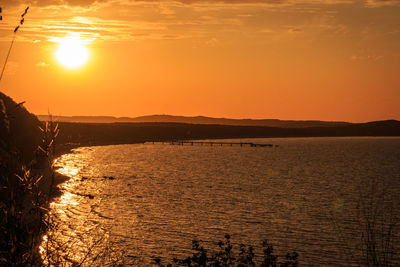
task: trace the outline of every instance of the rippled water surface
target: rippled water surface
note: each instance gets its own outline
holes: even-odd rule
[[[385,189],[385,203],[394,208],[392,213],[399,213],[400,173],[400,138],[295,138],[290,139],[256,139],[246,140],[256,143],[270,143],[277,145],[271,148],[228,146],[180,146],[145,144],[79,148],[57,160],[56,164],[60,172],[71,177],[62,187],[64,194],[52,204],[52,212],[61,215],[59,238],[70,241],[77,236],[84,236],[85,241],[95,238],[100,228],[108,232],[113,248],[124,252],[128,259],[140,260],[143,265],[148,263],[153,256],[170,259],[174,256],[189,255],[192,239],[203,240],[206,247],[213,247],[227,233],[232,234],[232,242],[259,246],[264,238],[272,242],[280,255],[292,249],[300,253],[300,262],[304,265],[339,265],[357,258],[359,253],[360,230],[360,211],[372,199],[373,193]]]

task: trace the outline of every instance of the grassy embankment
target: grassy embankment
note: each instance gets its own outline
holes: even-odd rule
[[[41,260],[37,249],[41,241],[41,236],[47,227],[46,220],[48,205],[52,197],[56,195],[55,185],[67,178],[53,172],[52,166],[54,149],[54,139],[58,133],[51,123],[41,123],[34,115],[29,113],[23,106],[16,103],[4,94],[0,93],[0,265],[11,266],[37,265]]]

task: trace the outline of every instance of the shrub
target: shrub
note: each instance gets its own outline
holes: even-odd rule
[[[273,246],[265,239],[262,243],[263,250],[261,262],[256,262],[254,249],[252,246],[248,246],[241,244],[238,252],[235,251],[230,239],[230,235],[226,233],[224,241],[218,241],[218,247],[215,252],[208,252],[197,240],[193,240],[192,243],[193,255],[186,257],[188,258],[182,259],[174,258],[172,263],[163,264],[160,258],[154,258],[154,263],[159,266],[205,266],[203,267],[210,266],[216,267],[223,266],[230,266],[245,267],[249,266],[272,267],[298,267],[298,253],[294,252],[288,253],[283,261],[279,261],[279,257],[274,252]]]

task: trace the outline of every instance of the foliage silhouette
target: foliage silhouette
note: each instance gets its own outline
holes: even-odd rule
[[[211,266],[215,267],[230,266],[245,267],[249,266],[272,267],[298,267],[298,252],[287,253],[284,260],[281,263],[278,259],[278,255],[274,254],[273,246],[266,240],[262,241],[263,253],[261,262],[257,262],[255,258],[254,247],[240,244],[238,253],[235,251],[233,246],[231,243],[231,236],[226,233],[224,241],[219,241],[216,252],[210,252],[201,245],[199,241],[195,240],[192,241],[192,246],[193,254],[184,259],[174,258],[172,263],[163,264],[160,258],[154,258],[153,260],[156,265],[161,266],[183,266],[204,267]]]

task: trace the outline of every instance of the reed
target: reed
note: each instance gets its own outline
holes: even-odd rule
[[[16,26],[13,32],[13,35],[12,40],[9,47],[6,57],[0,76],[0,82],[2,81],[3,75],[9,58],[11,51],[13,47],[16,36],[17,33],[20,28],[24,23],[25,19],[25,15],[26,15],[29,9],[29,5],[21,15],[21,17],[19,25]]]
[[[355,228],[347,229],[340,222],[346,218],[339,218],[333,213],[331,217],[333,227],[337,234],[338,240],[338,247],[343,258],[348,262],[349,266],[383,267],[398,266],[400,262],[399,253],[399,222],[398,211],[393,207],[398,207],[399,203],[399,199],[395,193],[390,191],[382,180],[376,178],[369,180],[363,180],[361,185],[358,188],[358,200],[355,207],[355,212],[352,216],[356,223]]]
[[[19,152],[15,145],[15,141],[9,130],[10,121],[4,107],[1,116],[2,120],[1,146],[0,196],[0,265],[15,266],[20,266],[28,264],[32,265],[38,261],[38,255],[35,248],[37,247],[39,237],[42,230],[41,224],[46,204],[45,194],[39,189],[39,185],[42,181],[43,175],[32,170],[32,166],[37,159],[33,160],[30,164],[26,165],[22,160]],[[1,104],[4,106],[3,100],[0,100]]]
[[[364,186],[364,190],[359,189],[360,195],[357,208],[358,212],[357,216],[360,228],[362,229],[361,240],[361,248],[362,255],[361,264],[364,266],[378,267],[395,266],[399,263],[398,252],[398,248],[395,243],[396,237],[399,242],[398,229],[399,231],[398,217],[394,205],[398,197],[389,191],[384,182],[377,179],[373,179],[368,186]]]

